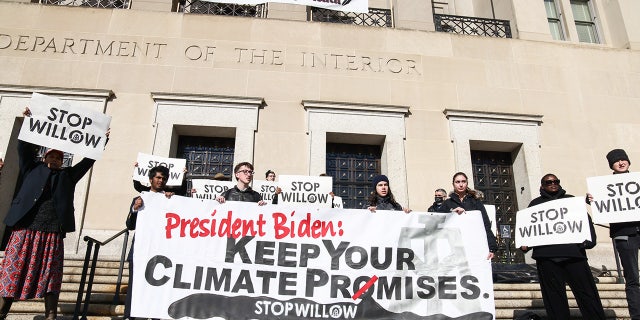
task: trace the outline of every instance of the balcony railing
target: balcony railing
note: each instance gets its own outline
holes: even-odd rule
[[[436,31],[443,32],[448,32],[458,34],[473,35],[504,38],[512,38],[511,30],[509,20],[503,20],[482,18],[461,16],[438,14],[434,14],[434,22]]]
[[[187,0],[179,2],[178,12],[202,14],[222,15],[233,16],[240,16],[261,18],[265,18],[267,11],[266,4],[252,5],[246,5],[232,4],[195,0]]]
[[[72,6],[92,7],[97,8],[124,9],[129,9],[130,5],[130,0],[40,0],[41,4],[51,5]]]
[[[369,13],[362,13],[344,12],[320,8],[311,7],[310,21],[325,22],[338,23],[380,27],[393,27],[393,24],[391,10],[387,9],[369,8]]]

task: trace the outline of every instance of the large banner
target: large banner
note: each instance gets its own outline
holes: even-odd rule
[[[279,196],[279,204],[296,204],[311,205],[315,207],[320,207],[331,208],[332,200],[330,194],[332,191],[332,177],[328,176],[314,176],[292,175],[280,175],[279,182],[282,192]]]
[[[208,199],[215,200],[218,196],[236,185],[236,183],[231,181],[222,181],[207,179],[191,179],[193,192],[191,193],[192,197],[200,199]]]
[[[168,319],[192,318],[199,319],[269,319],[288,320],[311,319],[493,319],[495,311],[491,268],[486,241],[476,241],[486,238],[480,213],[467,215],[390,212],[373,213],[363,210],[323,209],[311,207],[259,206],[255,203],[237,202],[219,203],[175,196],[169,199],[161,195],[143,192],[144,210],[139,210],[134,253],[132,316]]]
[[[139,166],[134,167],[133,176],[133,180],[135,180],[148,185],[149,181],[148,173],[151,168],[158,166],[163,166],[169,168],[169,176],[166,186],[181,186],[184,178],[184,169],[186,166],[186,159],[172,158],[168,158],[152,155],[142,153],[138,153],[137,160]]]
[[[263,0],[215,0],[215,2],[221,3],[253,5],[262,4],[269,2],[293,4],[316,7],[339,11],[347,12],[368,13],[368,0],[271,0],[267,1]]]
[[[18,138],[24,141],[97,160],[101,158],[107,139],[106,134],[109,128],[111,117],[99,112],[86,108],[49,96],[33,93],[29,103],[29,108],[31,112],[31,116],[24,119]]]
[[[593,201],[591,206],[593,214],[593,219],[595,223],[612,223],[636,221],[640,221],[640,173],[630,173],[593,177],[587,178],[587,183],[589,192],[593,197]]]
[[[516,247],[527,246],[531,247],[545,245],[577,243],[581,243],[587,240],[591,240],[590,225],[584,197],[571,197],[550,201],[518,211],[516,217]]]

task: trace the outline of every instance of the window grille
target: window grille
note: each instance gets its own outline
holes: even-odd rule
[[[387,27],[393,27],[392,14],[390,9],[369,8],[369,13],[361,13],[345,12],[312,7],[310,17],[311,21],[336,23],[362,25],[364,26]]]
[[[131,1],[127,0],[40,0],[41,4],[51,5],[70,6],[74,6],[89,7],[98,8],[121,9],[129,9]]]
[[[473,35],[504,38],[512,38],[510,24],[509,20],[504,20],[483,18],[438,14],[434,14],[434,23],[437,31],[442,32],[448,32],[458,34]]]
[[[266,18],[266,4],[252,5],[247,5],[231,4],[197,0],[186,0],[179,3],[178,12],[201,14],[221,15],[232,16],[242,16],[247,17]]]

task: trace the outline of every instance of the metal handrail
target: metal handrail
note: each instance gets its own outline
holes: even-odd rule
[[[624,283],[624,279],[622,275],[621,265],[618,251],[615,244],[615,239],[612,239],[613,248],[615,261],[616,262],[617,272],[616,283],[620,284]],[[595,225],[609,229],[610,229],[610,227],[605,225],[595,223],[594,225]]]
[[[124,263],[128,240],[129,233],[129,229],[124,229],[106,240],[102,242],[88,236],[86,236],[82,239],[87,242],[87,248],[84,261],[81,279],[74,311],[73,320],[77,320],[79,319],[86,320],[89,306],[93,282],[95,274],[99,251],[100,247],[107,244],[113,240],[124,234],[124,239],[122,247],[117,282],[113,300],[113,304],[118,304]],[[93,252],[93,259],[91,262],[91,270],[89,271],[89,262]],[[83,294],[85,295],[84,302],[84,307],[82,304],[83,298]],[[87,270],[89,273],[89,280],[87,281]],[[85,283],[87,287],[85,294]],[[93,249],[95,243],[95,252]],[[82,307],[82,315],[80,310]]]

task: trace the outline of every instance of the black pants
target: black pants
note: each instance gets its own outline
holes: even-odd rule
[[[624,272],[626,297],[627,299],[630,316],[632,320],[640,320],[640,288],[638,262],[638,254],[640,246],[640,236],[636,235],[637,236],[629,236],[628,240],[615,240],[615,246],[619,253],[619,255]]]
[[[583,319],[605,319],[604,310],[596,287],[595,282],[586,259],[571,259],[560,261],[539,258],[536,262],[544,304],[548,319],[566,320],[570,318],[568,300],[565,285],[569,285],[575,297]]]

